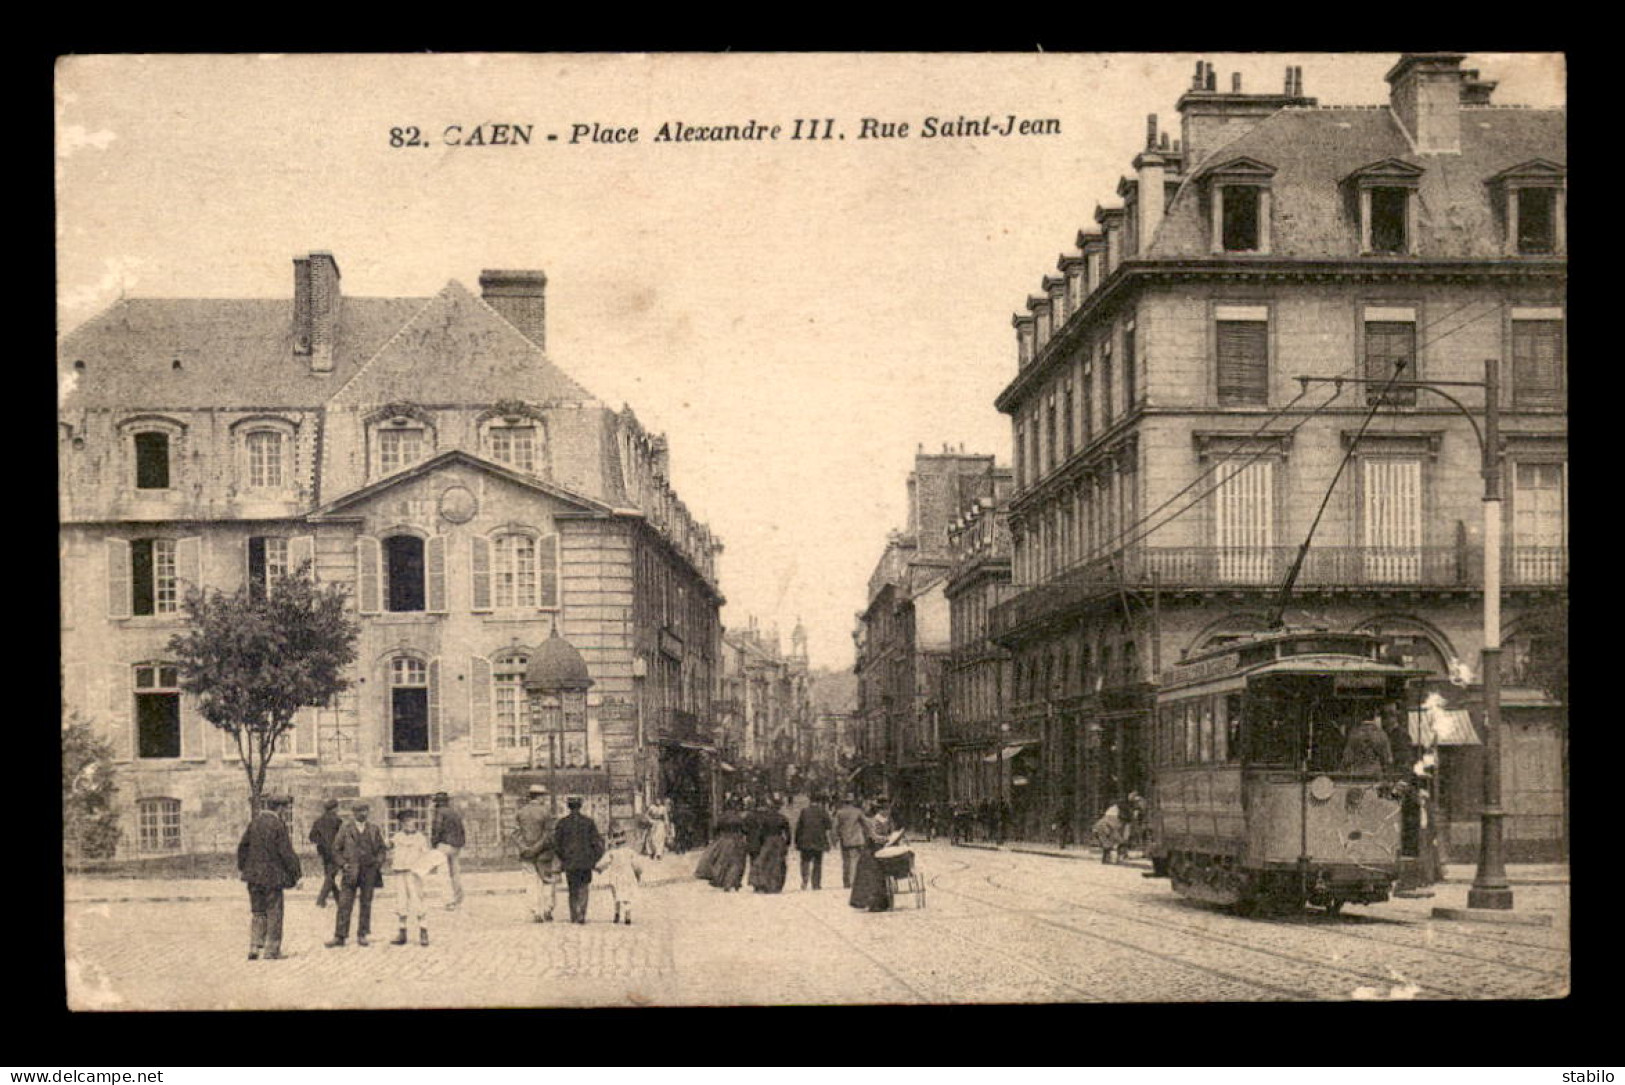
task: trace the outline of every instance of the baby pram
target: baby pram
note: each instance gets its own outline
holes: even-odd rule
[[[875,858],[881,872],[886,889],[888,907],[895,908],[898,895],[913,895],[916,909],[925,907],[925,884],[915,865],[915,853],[901,843],[903,833],[899,831],[889,838],[886,845],[876,851]]]

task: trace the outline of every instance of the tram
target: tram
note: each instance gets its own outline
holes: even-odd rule
[[[1346,902],[1369,904],[1387,900],[1398,873],[1407,767],[1403,748],[1393,751],[1399,760],[1387,773],[1367,765],[1344,772],[1348,734],[1364,720],[1404,721],[1425,672],[1388,661],[1386,639],[1371,634],[1281,631],[1248,636],[1191,656],[1166,672],[1158,697],[1148,818],[1155,875],[1169,877],[1176,892],[1250,913],[1301,910],[1306,903],[1337,913]]]

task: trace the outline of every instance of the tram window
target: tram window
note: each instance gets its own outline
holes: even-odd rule
[[[1213,736],[1214,752],[1213,759],[1215,763],[1222,763],[1229,760],[1228,753],[1226,722],[1226,712],[1227,706],[1225,697],[1217,695],[1212,700],[1214,719]]]
[[[1243,717],[1243,696],[1238,693],[1231,693],[1224,698],[1224,712],[1227,759],[1232,761],[1239,760],[1242,752],[1241,740]]]
[[[1214,759],[1214,732],[1213,703],[1211,698],[1204,698],[1200,703],[1200,760],[1204,763],[1211,763]]]
[[[1183,724],[1185,759],[1186,763],[1196,763],[1199,759],[1199,741],[1196,702],[1188,701],[1183,706]]]

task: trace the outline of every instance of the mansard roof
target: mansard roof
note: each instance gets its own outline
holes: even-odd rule
[[[348,511],[399,485],[419,479],[453,465],[465,465],[502,478],[517,485],[536,491],[582,512],[608,515],[613,511],[611,506],[595,499],[463,450],[455,449],[443,453],[336,498],[310,513],[310,519],[341,517]]]
[[[1500,259],[1503,252],[1501,227],[1486,183],[1514,166],[1539,159],[1560,170],[1566,158],[1566,112],[1562,109],[1462,106],[1460,115],[1461,153],[1417,155],[1405,132],[1387,107],[1285,108],[1263,120],[1253,130],[1218,148],[1192,169],[1192,178],[1200,177],[1215,163],[1246,159],[1277,165],[1271,184],[1272,214],[1271,251],[1274,256],[1358,257],[1360,239],[1340,183],[1368,164],[1390,162],[1420,169],[1417,253],[1422,257]],[[1173,198],[1144,258],[1208,258],[1211,254],[1200,184],[1188,180]]]

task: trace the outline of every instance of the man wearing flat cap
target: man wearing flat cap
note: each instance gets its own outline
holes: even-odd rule
[[[549,808],[547,788],[539,784],[529,786],[527,801],[517,812],[516,842],[520,858],[535,875],[530,885],[528,897],[533,922],[552,922],[559,876],[554,840],[555,820]]]
[[[263,796],[239,844],[237,860],[241,876],[247,885],[251,908],[251,932],[248,959],[280,960],[284,910],[284,890],[297,885],[301,872],[299,861],[293,850],[290,837],[279,810],[292,800],[281,796]]]
[[[313,823],[308,836],[309,841],[315,845],[324,868],[324,877],[316,902],[317,908],[324,908],[329,897],[337,898],[338,890],[335,879],[339,868],[333,849],[342,822],[337,813],[338,799],[330,798],[324,801],[322,815]]]
[[[341,828],[335,841],[335,855],[342,872],[334,938],[325,944],[328,948],[343,947],[348,936],[352,910],[359,894],[361,904],[357,930],[357,945],[367,946],[371,920],[371,910],[374,890],[384,885],[382,870],[388,851],[388,847],[378,826],[368,822],[370,811],[368,803],[358,802],[351,808],[352,820]]]
[[[447,793],[442,791],[433,795],[434,815],[433,827],[430,838],[430,846],[446,856],[447,871],[452,891],[452,899],[446,906],[446,910],[456,910],[463,901],[464,893],[460,877],[459,855],[466,842],[466,835],[462,818]]]
[[[567,798],[569,814],[558,822],[554,835],[556,852],[567,881],[571,921],[580,924],[586,924],[591,880],[594,867],[605,853],[604,841],[595,821],[580,812],[584,801],[578,795]]]

